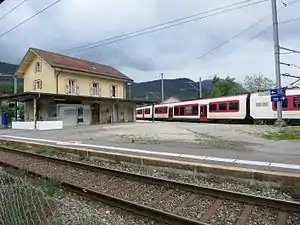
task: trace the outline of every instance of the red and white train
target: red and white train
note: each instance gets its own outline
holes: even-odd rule
[[[174,103],[157,104],[153,106],[148,106],[138,107],[136,110],[136,119],[152,120],[185,121],[212,122],[222,121],[223,122],[246,122],[250,123],[257,122],[267,124],[273,123],[277,117],[277,111],[276,104],[271,102],[271,99],[269,91],[264,92],[250,93],[237,95],[211,98],[204,98],[200,99],[183,101]],[[299,124],[300,120],[300,88],[292,88],[286,90],[286,99],[282,102],[283,110],[283,118],[287,123],[294,124]]]

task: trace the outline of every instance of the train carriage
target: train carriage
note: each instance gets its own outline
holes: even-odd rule
[[[250,122],[257,121],[261,123],[273,123],[277,118],[277,105],[271,102],[270,91],[261,92],[219,97],[190,100],[173,103],[168,103],[155,105],[152,111],[152,106],[146,106],[137,108],[136,119],[152,119],[152,114],[155,120],[182,121],[210,122],[219,121],[233,122],[238,121]],[[300,124],[300,88],[286,89],[286,98],[283,102],[283,119],[287,122]]]
[[[243,94],[241,95],[229,96],[210,99],[209,101],[208,114],[207,119],[210,120],[244,120],[249,117],[249,112],[247,109],[247,102],[249,105],[249,94]]]
[[[258,122],[263,123],[273,123],[277,118],[277,104],[271,102],[270,91],[260,92],[251,94],[250,99],[250,116]],[[283,112],[282,110],[283,119],[291,123],[295,123],[299,124],[300,120],[300,88],[295,88],[293,89],[286,89],[286,99],[282,102],[282,106]]]

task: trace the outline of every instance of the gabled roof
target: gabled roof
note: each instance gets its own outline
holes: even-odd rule
[[[39,49],[35,48],[29,48],[28,52],[27,52],[26,56],[29,52],[33,52],[39,56],[48,63],[51,67],[77,71],[89,73],[97,75],[107,76],[131,81],[131,79],[124,74],[110,66],[105,65],[76,58],[56,53]]]

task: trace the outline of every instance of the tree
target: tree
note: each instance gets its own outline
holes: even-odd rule
[[[267,90],[275,86],[275,83],[270,79],[261,74],[255,74],[253,75],[249,75],[245,77],[244,82],[244,88],[251,92],[254,92],[263,90]]]
[[[240,84],[235,81],[235,78],[232,78],[228,76],[224,79],[222,79],[215,75],[212,80],[212,87],[210,93],[210,97],[227,96],[229,95],[241,93],[245,91]]]

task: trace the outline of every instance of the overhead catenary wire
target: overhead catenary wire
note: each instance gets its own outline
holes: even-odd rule
[[[16,25],[10,29],[1,34],[0,33],[0,38],[4,37],[5,36],[9,33],[21,26],[35,17],[39,15],[50,8],[54,6],[63,0],[58,0],[49,5],[45,7],[41,10],[36,13],[28,18],[24,20],[20,23]]]
[[[218,15],[235,10],[240,9],[247,7],[265,2],[269,0],[258,0],[260,1],[246,0],[248,1],[243,1],[225,6],[216,8],[208,11],[196,14],[182,18],[174,20],[164,23],[156,25],[139,30],[120,35],[102,40],[92,43],[83,45],[73,48],[62,51],[58,53],[70,54],[90,49],[99,47],[105,45],[121,41],[136,37],[147,34],[155,32],[173,27],[196,21],[213,16]],[[222,10],[224,11],[218,12],[214,12]],[[237,6],[231,9],[233,6]]]
[[[2,16],[0,17],[0,21],[7,17],[7,16],[13,12],[27,1],[28,0],[24,0],[17,5],[7,12]]]
[[[233,40],[234,39],[240,36],[264,21],[272,14],[270,12],[269,14],[262,18],[256,22],[247,27],[231,37],[218,45],[207,51],[200,56],[195,59],[201,59],[227,44]],[[268,25],[265,29],[262,30],[250,39],[247,43],[248,43],[264,33],[265,32],[272,27],[272,25]],[[279,24],[283,24],[292,22],[300,19],[300,18],[296,17],[285,21],[279,22]],[[295,0],[292,2],[288,4],[291,5],[297,2],[299,2],[299,0]],[[281,6],[280,9],[282,8]]]

